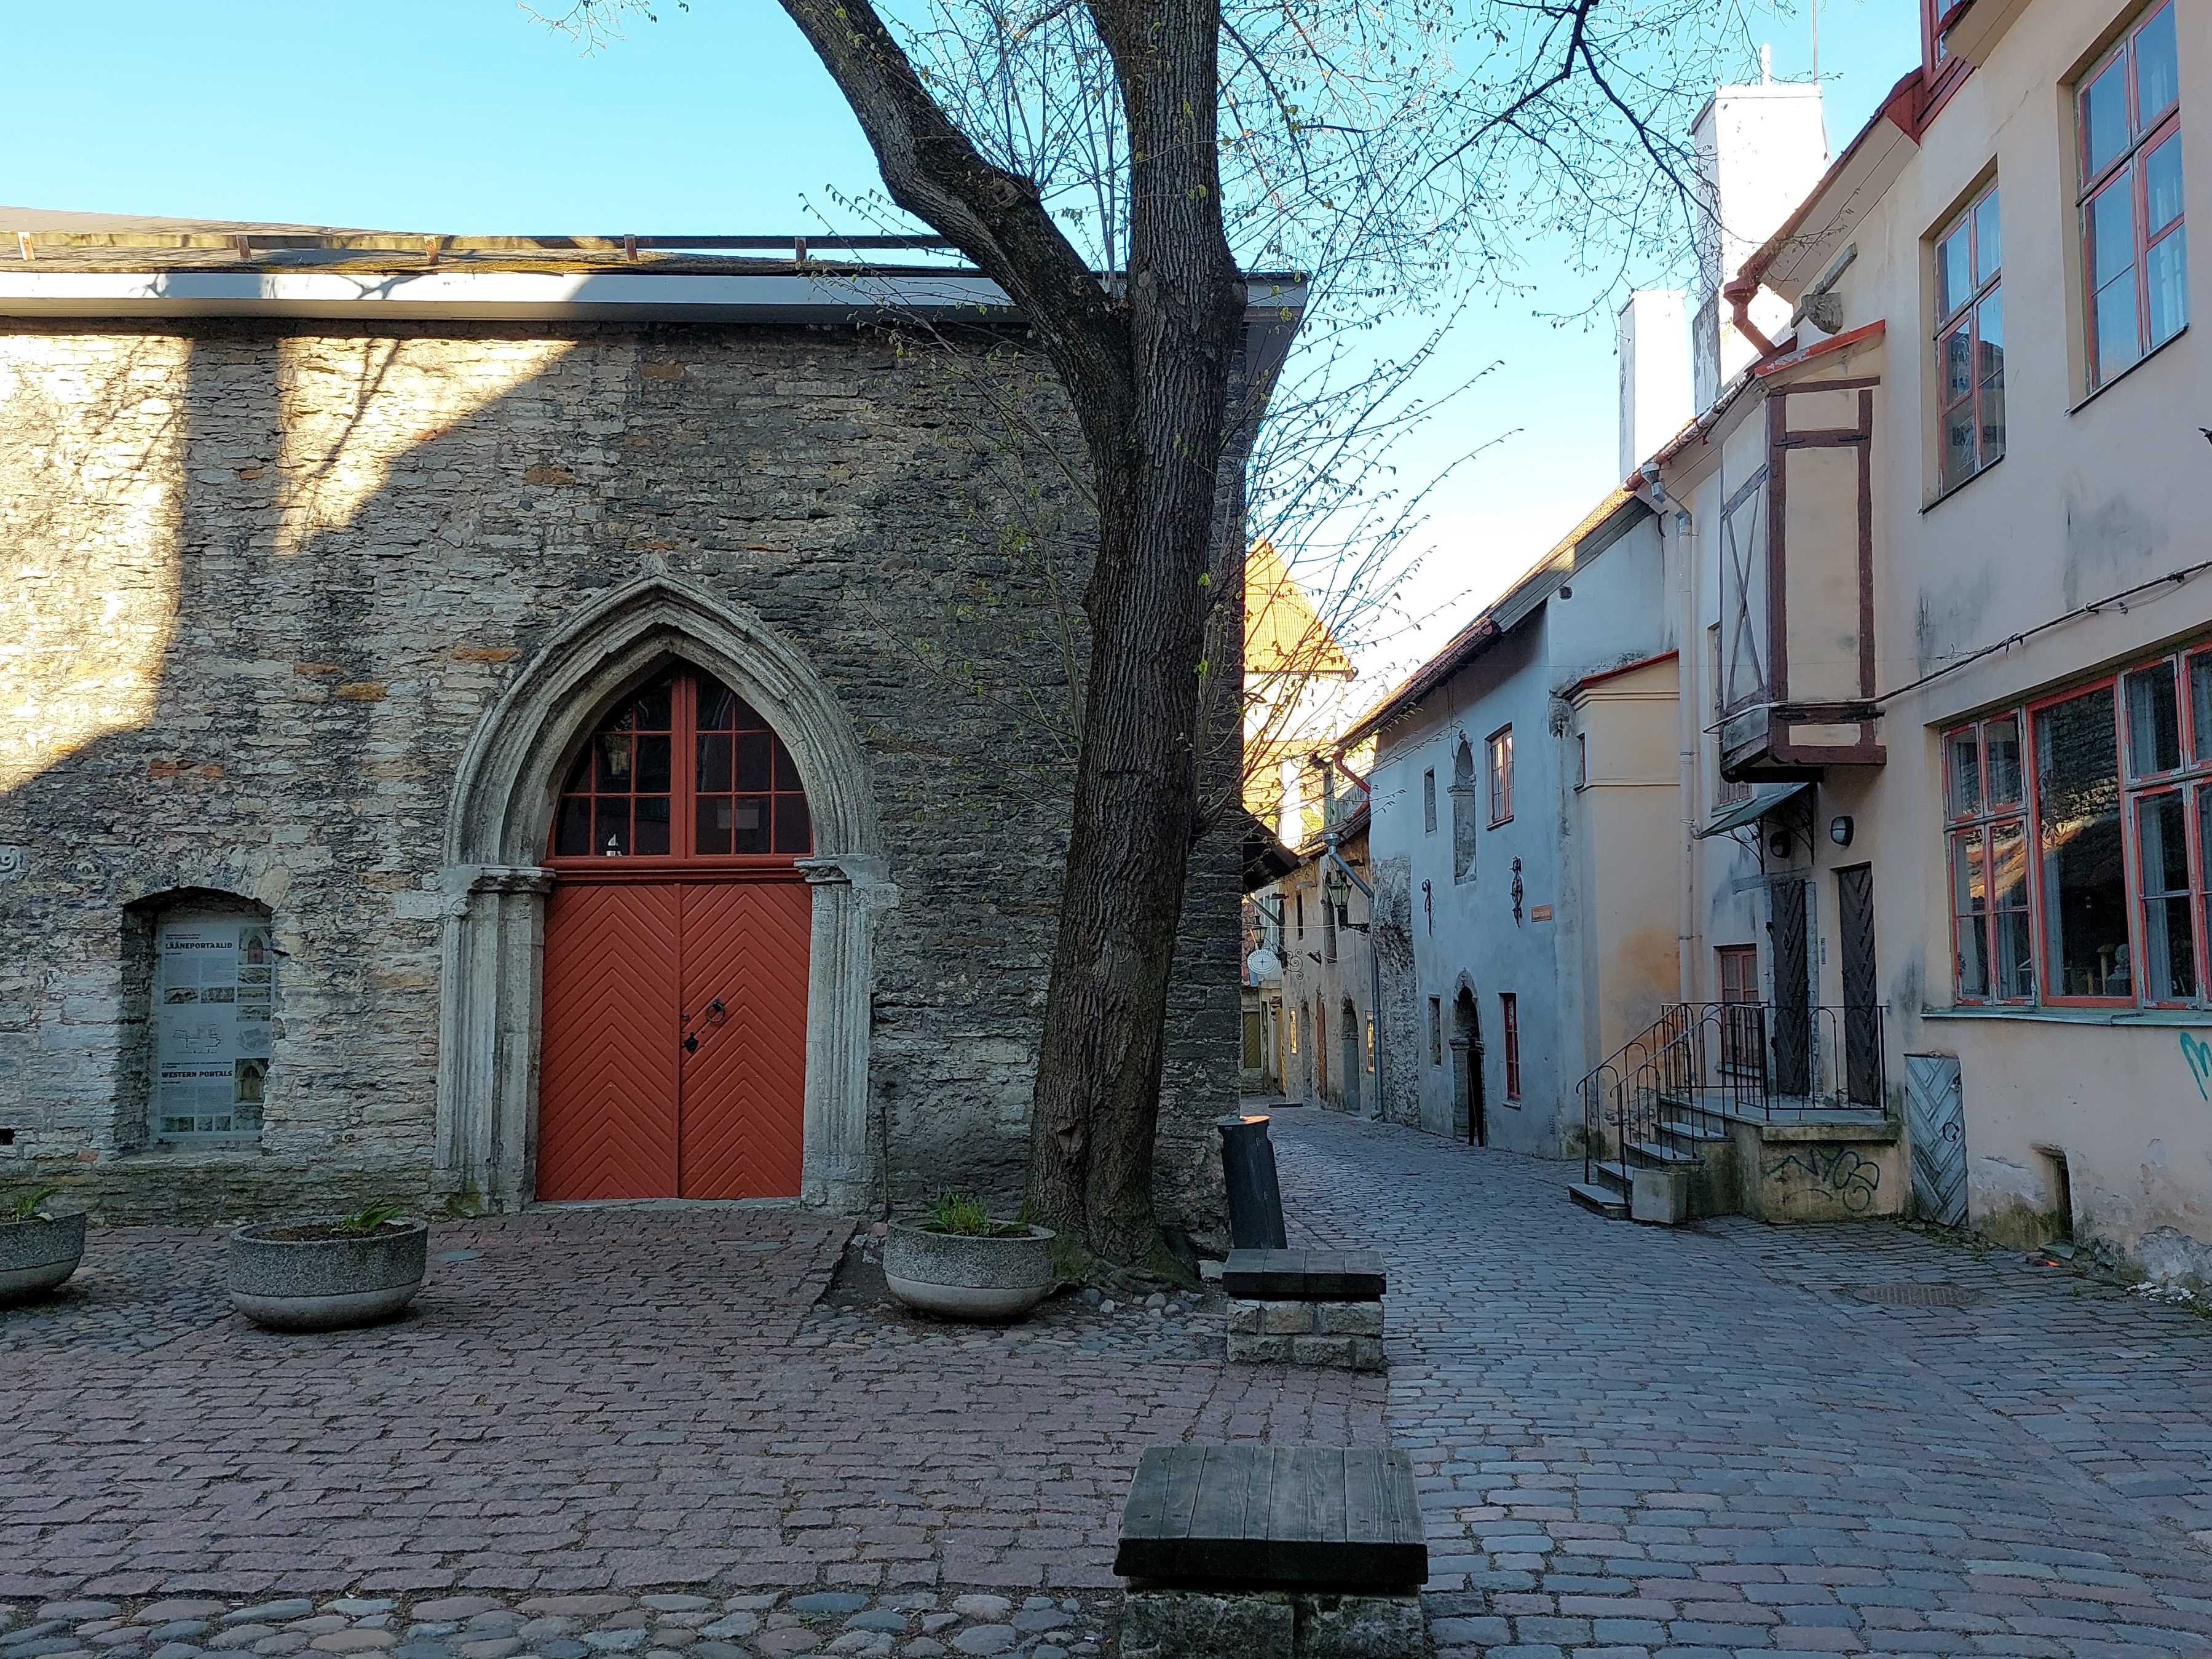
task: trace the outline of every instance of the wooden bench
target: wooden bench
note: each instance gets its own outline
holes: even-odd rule
[[[1123,1514],[1114,1570],[1129,1581],[1121,1642],[1123,1659],[1293,1659],[1293,1655],[1361,1655],[1366,1659],[1418,1659],[1430,1651],[1418,1590],[1428,1576],[1428,1555],[1410,1458],[1404,1451],[1368,1448],[1177,1445],[1147,1449],[1141,1458]]]
[[[1143,1455],[1125,1508],[1115,1569],[1119,1575],[1166,1585],[1398,1590],[1418,1586],[1427,1578],[1427,1550],[1409,1456],[1404,1451],[1361,1448],[1176,1445],[1148,1449]]]
[[[1230,1252],[1220,1280],[1224,1295],[1238,1298],[1348,1301],[1380,1299],[1387,1291],[1386,1272],[1380,1250],[1239,1249]]]

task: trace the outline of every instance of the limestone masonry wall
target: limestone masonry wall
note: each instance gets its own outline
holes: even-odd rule
[[[863,746],[897,902],[877,922],[869,1131],[901,1203],[954,1181],[1009,1199],[1018,1190],[1072,774],[1064,636],[1078,606],[1088,526],[1064,476],[1002,413],[1065,436],[1073,428],[1044,369],[1003,335],[958,354],[856,330],[678,324],[632,328],[391,326],[371,337],[284,324],[210,323],[185,330],[10,324],[0,336],[0,1175],[61,1166],[110,1217],[239,1215],[382,1194],[433,1198],[441,928],[431,893],[459,757],[483,715],[544,638],[598,593],[662,570],[750,607],[809,657],[841,699]],[[269,908],[281,954],[272,1059],[260,1147],[172,1153],[148,1146],[146,925],[161,902],[191,889],[241,896]],[[1161,1165],[1167,1218],[1211,1233],[1219,1210],[1209,1121],[1234,1105],[1235,848],[1224,835],[1197,860],[1171,1022]]]

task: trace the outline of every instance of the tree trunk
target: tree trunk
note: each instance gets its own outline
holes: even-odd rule
[[[1085,599],[1092,638],[1068,857],[1033,1109],[1028,1212],[1112,1262],[1158,1267],[1168,1264],[1152,1203],[1152,1174],[1167,997],[1197,812],[1200,670],[1208,611],[1219,595],[1208,587],[1232,362],[1241,330],[1244,292],[1221,228],[1215,136],[1218,9],[1213,0],[1121,5],[1102,0],[1093,9],[1122,80],[1133,153],[1130,264],[1127,300],[1133,386],[1126,429],[1091,446],[1100,509],[1098,559]]]
[[[1121,295],[1086,268],[1043,208],[1036,185],[985,161],[933,98],[867,0],[782,0],[862,122],[893,199],[954,240],[1022,307],[1070,398],[1094,469],[1099,547],[1085,602],[1092,635],[1066,868],[1033,1109],[1026,1212],[1060,1232],[1063,1270],[1087,1271],[1088,1257],[1176,1272],[1157,1224],[1151,1190],[1167,995],[1188,857],[1198,820],[1198,729],[1207,612],[1221,593],[1206,584],[1215,533],[1231,373],[1241,332],[1245,291],[1224,234],[1217,144],[1218,0],[1087,0],[1121,88],[1131,144],[1129,264]]]

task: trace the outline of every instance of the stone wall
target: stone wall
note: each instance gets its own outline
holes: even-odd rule
[[[1088,529],[1066,480],[1024,433],[1072,431],[1050,378],[1005,334],[953,351],[854,330],[675,324],[624,329],[402,325],[367,336],[279,323],[89,330],[15,322],[0,337],[0,843],[22,849],[20,874],[0,864],[1,1176],[65,1166],[106,1214],[197,1218],[430,1191],[436,1104],[440,922],[422,893],[436,866],[461,749],[538,644],[595,594],[661,571],[747,605],[807,656],[839,696],[866,752],[896,904],[877,921],[869,1133],[900,1203],[953,1182],[1011,1200],[1018,1190],[1070,788],[1066,670]],[[269,907],[283,954],[265,1127],[258,1147],[175,1155],[147,1147],[144,975],[134,974],[131,915],[190,890],[240,895]],[[1206,1234],[1218,1225],[1218,1175],[1202,1154],[1213,1116],[1234,1107],[1235,846],[1224,837],[1195,864],[1171,1022],[1162,1134],[1165,1218]]]

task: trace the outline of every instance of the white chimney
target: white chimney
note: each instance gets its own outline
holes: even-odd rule
[[[1618,316],[1617,337],[1620,363],[1619,460],[1617,477],[1626,479],[1663,446],[1694,414],[1686,295],[1680,289],[1641,289],[1632,292]]]
[[[1829,161],[1820,90],[1816,83],[1767,82],[1718,88],[1692,125],[1698,167],[1699,279],[1695,326],[1696,407],[1707,408],[1727,382],[1754,358],[1756,349],[1735,331],[1720,291],[1808,196],[1826,171]],[[1771,338],[1786,328],[1790,307],[1776,296],[1762,292],[1749,307],[1753,322]]]

